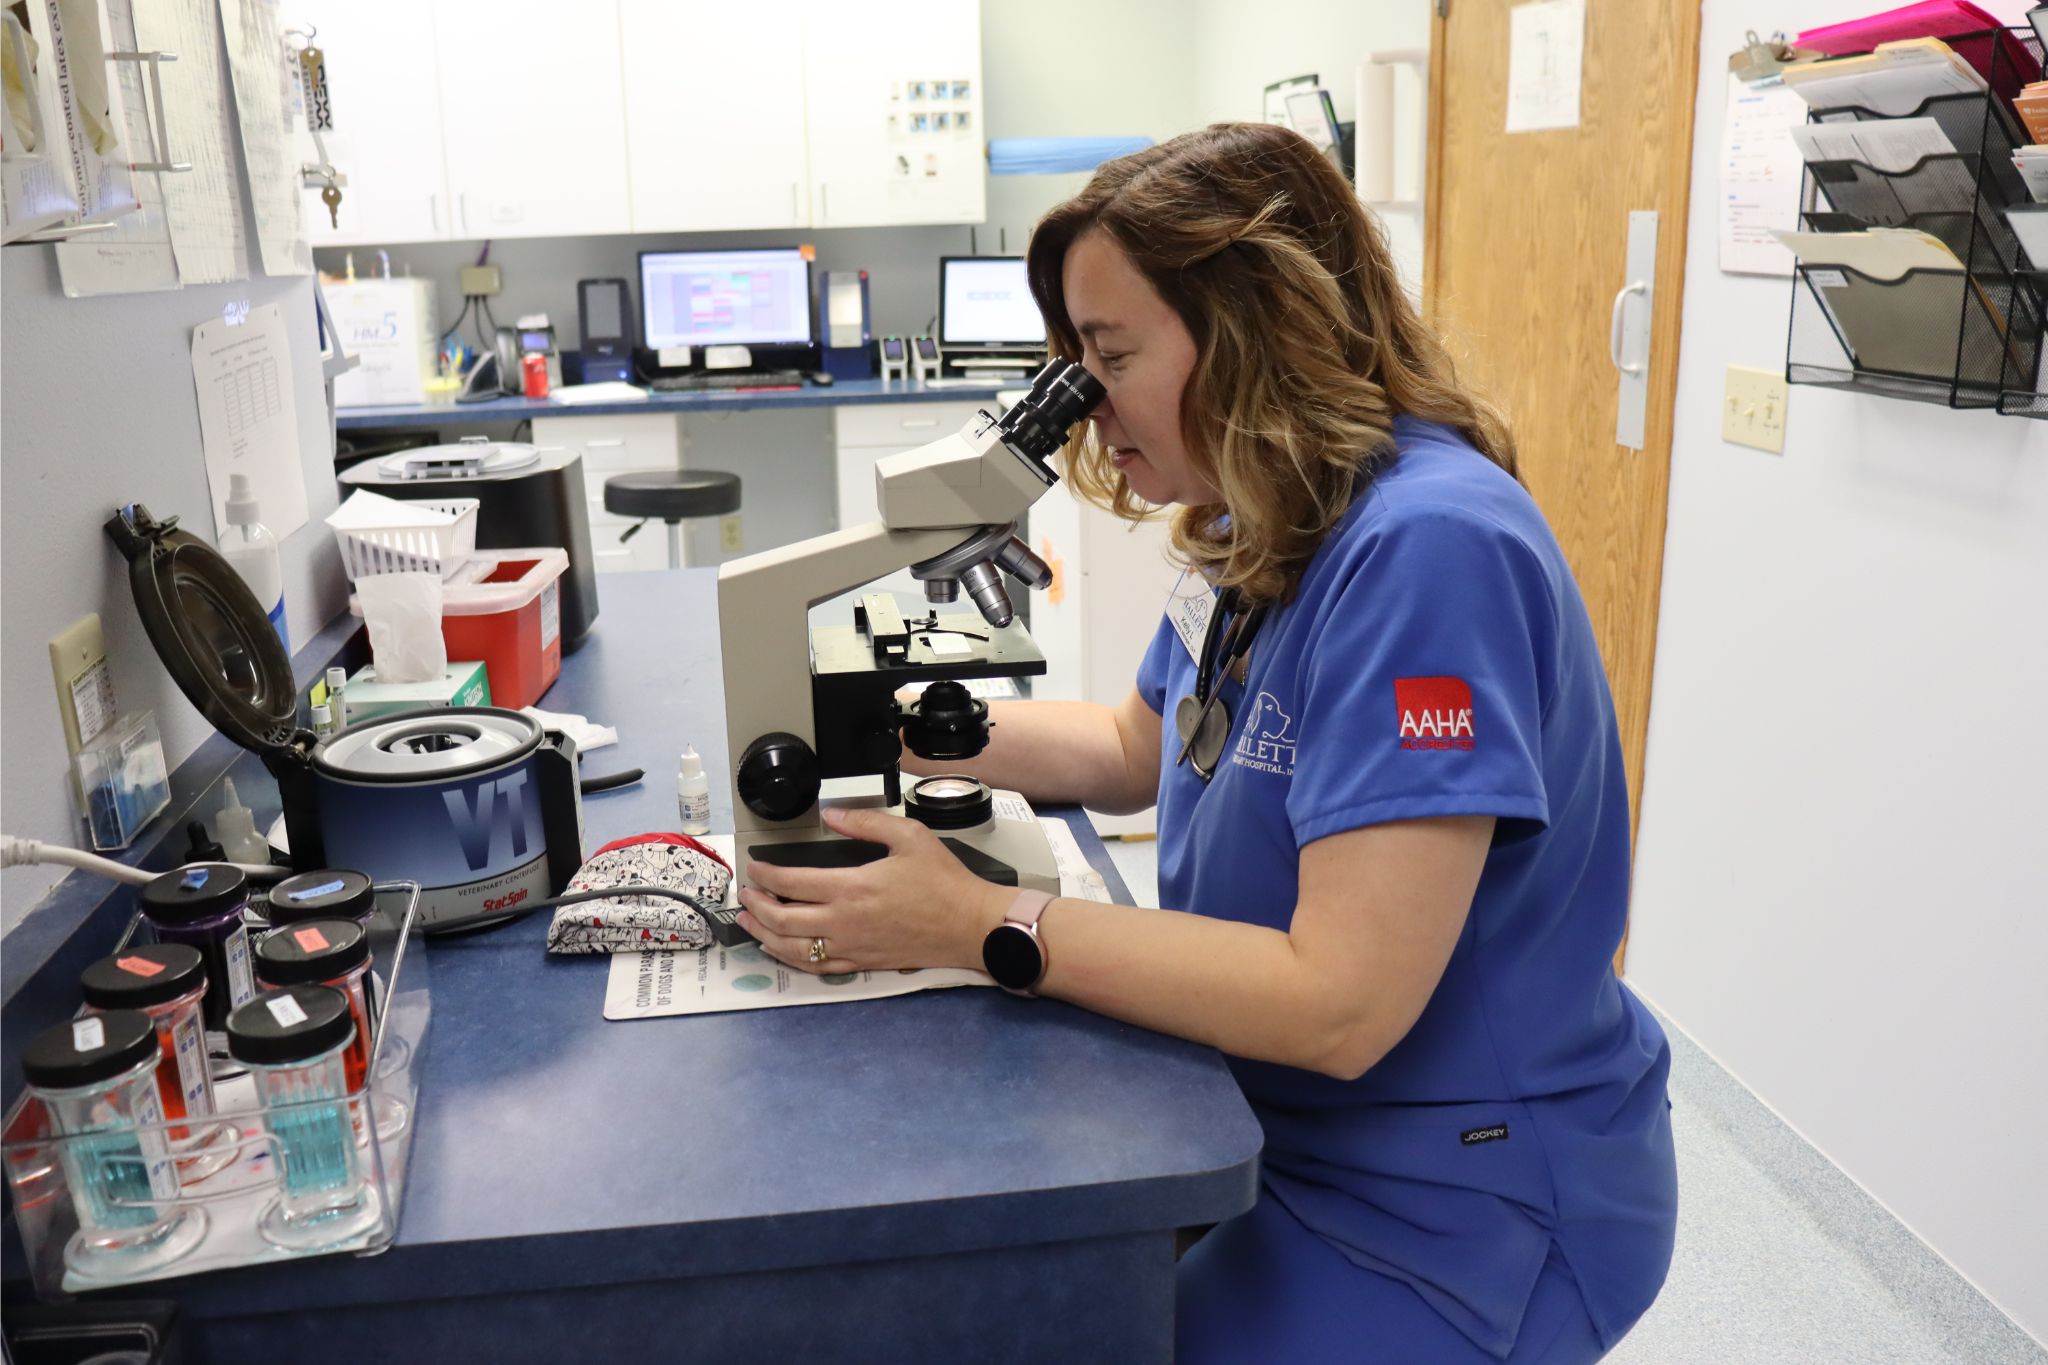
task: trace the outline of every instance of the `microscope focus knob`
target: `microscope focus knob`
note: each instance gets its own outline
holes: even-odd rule
[[[738,766],[737,793],[748,809],[764,819],[783,821],[799,818],[817,802],[821,786],[817,755],[801,737],[785,732],[772,732],[759,737],[746,748]]]

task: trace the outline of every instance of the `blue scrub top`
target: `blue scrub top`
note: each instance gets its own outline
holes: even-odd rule
[[[1441,980],[1412,1030],[1363,1077],[1349,1082],[1286,1066],[1232,1058],[1231,1065],[1265,1130],[1264,1191],[1355,1264],[1403,1280],[1482,1349],[1505,1356],[1553,1242],[1570,1266],[1604,1346],[1612,1346],[1655,1297],[1669,1263],[1676,1217],[1676,1179],[1666,1091],[1670,1049],[1658,1024],[1611,970],[1628,907],[1630,813],[1614,709],[1589,616],[1560,548],[1528,492],[1451,429],[1402,418],[1394,426],[1396,452],[1317,551],[1292,602],[1271,615],[1253,644],[1246,681],[1223,686],[1233,729],[1212,783],[1174,762],[1179,747],[1166,721],[1158,808],[1161,899],[1166,907],[1287,930],[1298,893],[1298,850],[1326,836],[1394,820],[1457,815],[1497,816],[1496,834],[1468,916]],[[1163,622],[1139,669],[1138,691],[1164,718],[1194,686],[1196,663],[1170,623]]]

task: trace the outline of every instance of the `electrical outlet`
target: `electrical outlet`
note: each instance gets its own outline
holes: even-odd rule
[[[1722,430],[1723,440],[1774,453],[1783,452],[1788,388],[1783,375],[1777,372],[1732,365],[1727,368]]]
[[[740,553],[743,549],[742,518],[738,515],[729,515],[719,518],[720,550],[725,553]]]

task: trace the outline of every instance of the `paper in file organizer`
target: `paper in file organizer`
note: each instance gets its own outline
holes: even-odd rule
[[[1972,164],[1954,155],[1957,149],[1934,118],[1920,117],[1802,124],[1791,129],[1804,161],[1823,164],[1814,171],[1815,182],[1833,209],[1878,224],[1895,223],[1911,211],[1966,212],[1975,201],[1975,171]],[[1911,181],[1893,181],[1828,163],[1855,163],[1895,177],[1911,171]]]
[[[1983,76],[1938,39],[1927,38],[1884,44],[1866,55],[1822,61],[1794,63],[1783,70],[1782,79],[1815,109],[1858,107],[1883,116],[1909,115],[1929,98],[1946,95],[1981,93],[1988,88]]]
[[[1878,228],[1856,233],[1778,233],[1779,239],[1801,259],[1808,285],[1818,294],[1856,365],[1865,369],[1936,378],[1952,378],[1956,373],[1958,334],[1969,293],[2001,334],[2008,328],[2004,316],[1969,276],[1951,250],[1937,238],[1918,230]]]

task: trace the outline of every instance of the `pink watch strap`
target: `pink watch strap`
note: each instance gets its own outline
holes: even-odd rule
[[[1027,889],[1019,892],[1006,915],[1006,922],[1014,922],[1028,929],[1034,929],[1045,907],[1056,897],[1052,894],[1041,890]]]

